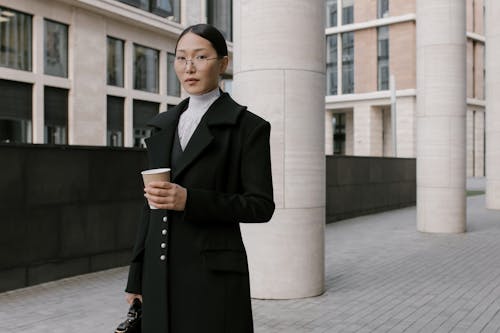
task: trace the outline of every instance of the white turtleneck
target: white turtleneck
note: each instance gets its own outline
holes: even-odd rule
[[[177,128],[181,147],[184,150],[192,135],[199,124],[203,116],[214,101],[217,100],[220,95],[219,87],[207,93],[200,95],[189,95],[189,103],[187,109],[181,114]]]

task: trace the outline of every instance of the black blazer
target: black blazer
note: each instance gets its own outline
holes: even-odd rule
[[[152,210],[145,204],[143,215],[134,249],[126,291],[143,294],[143,332],[173,332],[177,333],[206,332],[253,332],[247,258],[240,231],[239,223],[269,222],[274,210],[269,141],[270,124],[234,101],[227,93],[223,93],[210,107],[203,117],[172,172],[172,182],[187,188],[187,200],[184,212]],[[157,130],[147,141],[150,168],[170,167],[172,147],[180,114],[188,105],[187,98],[176,107],[155,117],[150,123]],[[167,260],[160,260],[160,255],[166,255]],[[161,247],[161,243],[167,243],[166,249]]]

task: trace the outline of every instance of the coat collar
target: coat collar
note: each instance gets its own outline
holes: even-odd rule
[[[188,143],[178,164],[178,168],[172,176],[172,182],[211,144],[213,137],[210,127],[221,125],[235,125],[241,112],[247,108],[238,104],[232,99],[228,93],[222,93],[220,97],[211,105],[203,117]],[[160,130],[146,140],[149,154],[150,168],[168,167],[170,163],[172,147],[180,115],[187,107],[189,102],[189,97],[180,103],[175,107],[165,112],[160,113],[147,124]]]

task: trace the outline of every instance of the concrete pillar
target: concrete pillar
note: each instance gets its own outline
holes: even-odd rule
[[[465,232],[466,226],[465,176],[466,164],[466,132],[465,128],[466,116],[466,89],[465,2],[444,0],[418,0],[417,5],[417,227],[420,232],[453,233]]]
[[[333,155],[334,151],[334,147],[333,140],[334,136],[333,119],[333,113],[330,111],[326,111],[325,114],[325,155]]]
[[[106,30],[106,23],[103,17],[82,9],[75,9],[73,22],[74,27],[71,40],[70,55],[72,62],[73,72],[71,92],[68,99],[69,105],[69,144],[86,145],[106,145],[106,97],[103,93],[106,89]],[[88,96],[95,96],[93,99]]]
[[[486,207],[490,209],[500,209],[500,93],[500,64],[498,60],[500,57],[500,24],[498,20],[500,16],[500,2],[497,0],[485,0],[485,4],[486,8],[485,13],[486,19],[485,23],[486,53],[486,119]]]
[[[325,73],[324,0],[305,1],[301,0],[237,0],[233,2],[234,24],[234,72],[233,95],[237,101],[271,122],[271,145],[274,191],[276,210],[271,223],[255,225],[241,224],[249,261],[252,298],[287,299],[320,295],[324,290],[324,236],[325,214],[325,164],[324,145],[325,111],[324,107]]]
[[[361,156],[383,156],[383,116],[380,108],[373,107],[368,104],[359,104],[354,107],[353,115],[354,137],[354,155]]]
[[[353,149],[354,143],[354,139],[353,118],[353,113],[352,111],[348,111],[347,113],[346,111],[346,155],[353,155],[354,147]]]

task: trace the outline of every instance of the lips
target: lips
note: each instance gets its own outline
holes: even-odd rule
[[[194,83],[199,81],[198,79],[192,78],[188,78],[184,80],[184,82],[189,83]]]

